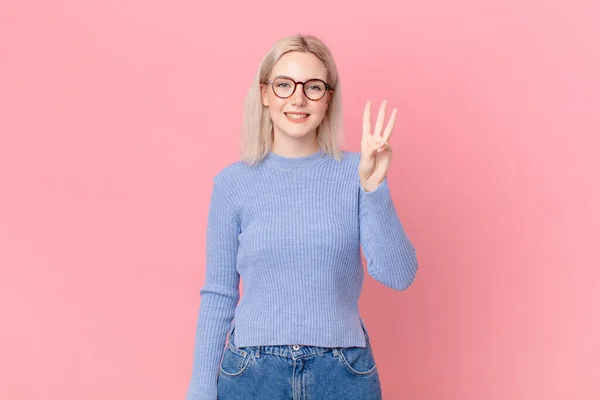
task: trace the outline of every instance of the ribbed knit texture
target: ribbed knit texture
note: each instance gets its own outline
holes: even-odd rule
[[[327,347],[366,346],[358,309],[358,301],[364,277],[360,247],[367,262],[367,271],[374,279],[395,290],[405,289],[413,282],[417,269],[416,252],[397,215],[386,179],[373,191],[367,192],[361,187],[358,172],[359,152],[344,152],[343,160],[337,161],[322,151],[306,157],[290,158],[271,153],[258,165],[251,167],[239,161],[224,168],[215,176],[208,216],[206,243],[206,272],[197,324],[193,373],[187,395],[187,400],[215,400],[217,396],[217,381],[221,359],[232,322],[235,326],[235,345],[239,347],[294,344]],[[240,300],[239,279],[243,281],[244,295]]]

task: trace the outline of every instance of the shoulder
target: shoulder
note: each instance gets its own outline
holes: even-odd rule
[[[339,166],[344,170],[351,171],[356,171],[356,169],[360,160],[360,152],[349,151],[343,150],[342,152],[342,156],[339,162]]]
[[[342,153],[342,162],[344,162],[352,164],[358,164],[358,163],[360,159],[360,152],[358,152],[343,150]]]
[[[232,183],[241,177],[248,174],[251,167],[240,161],[236,161],[225,166],[220,170],[216,174],[213,179],[214,183],[220,185],[226,185]]]
[[[248,192],[259,173],[259,169],[242,161],[237,161],[226,165],[217,172],[213,179],[213,185],[232,199],[236,199],[244,196]]]
[[[350,184],[351,182],[358,184],[359,181],[358,176],[358,166],[360,159],[360,153],[351,151],[342,150],[340,159],[338,161],[332,156],[330,161],[324,164],[323,168],[321,170],[323,174],[323,179],[341,182],[342,181]],[[354,185],[351,185],[347,188],[352,189]]]

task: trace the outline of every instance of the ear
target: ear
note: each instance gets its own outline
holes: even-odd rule
[[[328,104],[330,103],[333,97],[334,93],[334,91],[333,90],[329,90],[326,101],[327,105]]]
[[[263,106],[267,107],[269,106],[269,102],[267,92],[268,85],[264,84],[261,84],[261,98]]]

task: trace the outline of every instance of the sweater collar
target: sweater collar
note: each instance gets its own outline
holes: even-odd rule
[[[324,161],[326,159],[327,153],[320,148],[317,152],[307,156],[297,157],[286,157],[275,153],[270,150],[262,161],[267,165],[280,169],[288,170],[301,169],[317,165]]]

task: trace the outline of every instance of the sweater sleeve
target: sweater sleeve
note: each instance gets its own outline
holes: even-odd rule
[[[196,331],[192,377],[188,388],[186,400],[217,400],[217,382],[221,360],[224,350],[228,333],[239,297],[239,284],[240,278],[236,268],[236,264],[240,226],[239,218],[231,204],[216,184],[213,187],[208,214],[206,238],[206,254],[205,283],[200,291],[201,303],[199,308]]]
[[[374,191],[368,192],[360,185],[359,202],[360,243],[367,263],[367,273],[381,283],[395,290],[402,290],[408,288],[414,280],[418,265],[415,250],[404,229],[398,216],[390,194],[387,177]]]

